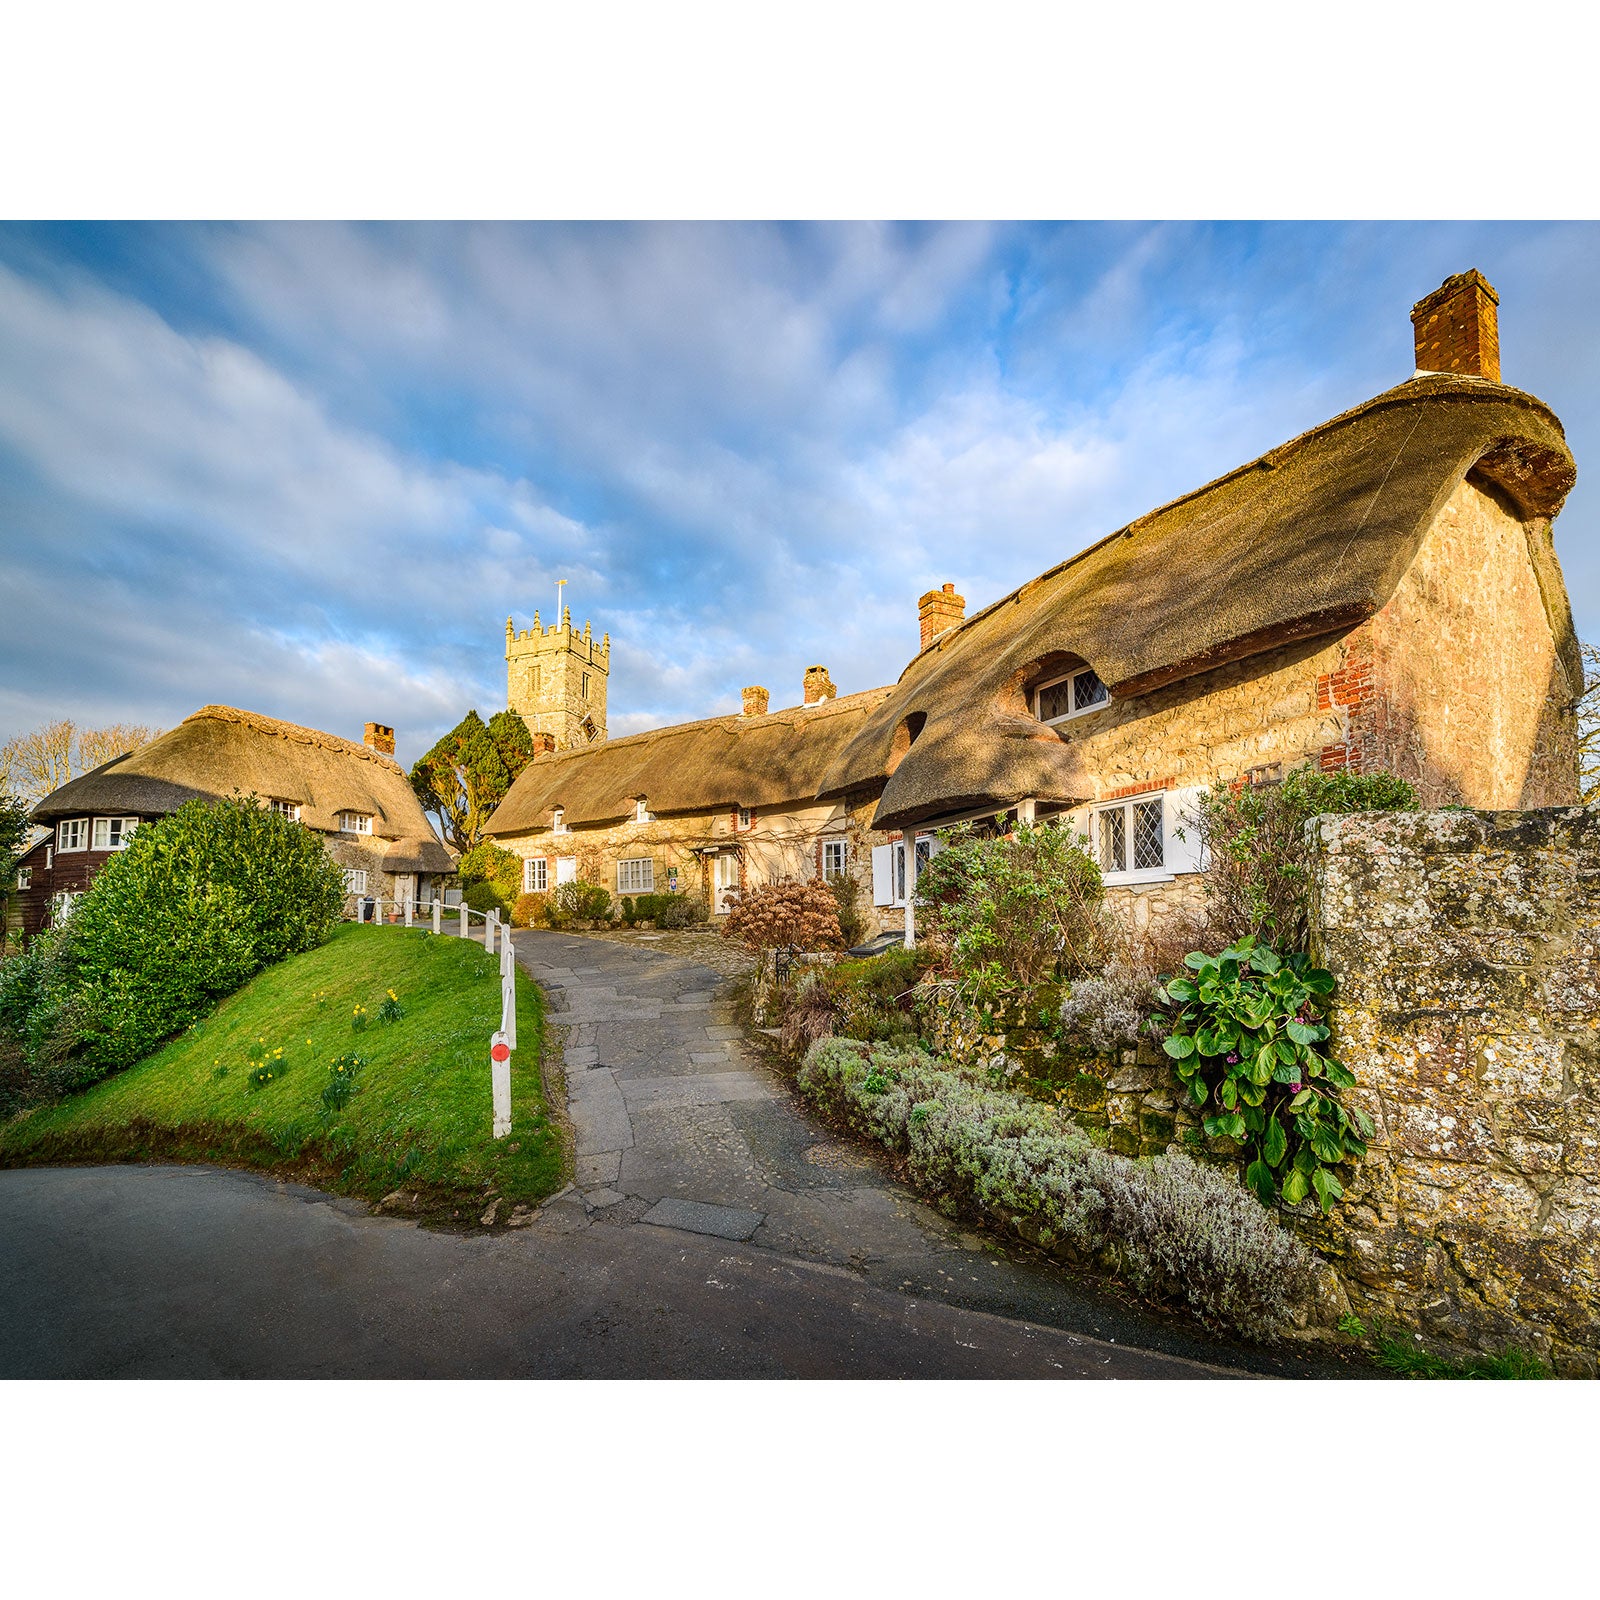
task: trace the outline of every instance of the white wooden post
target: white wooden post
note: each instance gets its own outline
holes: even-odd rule
[[[493,1105],[493,1138],[500,1139],[511,1132],[510,1068],[510,1045],[503,1031],[495,1031],[491,1043],[491,1074]]]
[[[494,953],[500,928],[498,908],[491,908],[486,918],[485,935],[485,951],[490,954]]]
[[[459,908],[459,937],[466,938],[470,936],[469,915],[469,907],[463,898]]]
[[[907,833],[904,838],[904,847],[906,851],[906,897],[904,921],[904,947],[911,950],[915,945],[915,906],[917,863],[916,840],[914,833]]]
[[[441,926],[442,902],[436,890],[432,905],[432,931],[436,934],[440,934],[442,930]]]
[[[413,898],[408,894],[403,901],[404,926],[409,929],[413,926]]]

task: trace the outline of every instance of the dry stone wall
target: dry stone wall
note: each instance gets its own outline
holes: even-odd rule
[[[1332,1046],[1358,1079],[1353,1095],[1373,1119],[1378,1133],[1332,1220],[1308,1227],[1309,1239],[1332,1260],[1353,1306],[1449,1342],[1491,1349],[1511,1342],[1542,1347],[1564,1371],[1594,1375],[1600,1347],[1600,810],[1561,808],[1524,812],[1439,811],[1322,818],[1318,821],[1312,954],[1339,979]]]

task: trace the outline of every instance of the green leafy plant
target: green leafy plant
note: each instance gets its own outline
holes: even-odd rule
[[[1050,978],[1090,970],[1104,953],[1107,938],[1102,919],[1103,888],[1100,871],[1071,826],[1063,821],[1020,826],[1007,837],[984,837],[965,824],[944,833],[945,847],[933,855],[917,876],[917,928],[945,949],[954,966],[969,977],[988,976],[990,988],[1012,985],[1030,986]]]
[[[585,921],[607,920],[611,910],[611,895],[606,887],[581,877],[556,887],[551,899],[552,908],[560,918]]]
[[[1385,772],[1323,774],[1308,766],[1292,770],[1281,782],[1236,785],[1219,778],[1213,788],[1199,797],[1193,820],[1184,824],[1184,831],[1197,831],[1204,853],[1203,881],[1211,927],[1228,940],[1246,934],[1269,936],[1279,949],[1304,949],[1308,930],[1311,849],[1305,826],[1317,814],[1417,809],[1416,792],[1407,781]]]
[[[1215,957],[1196,952],[1184,958],[1191,975],[1169,978],[1161,992],[1177,1009],[1151,1018],[1167,1035],[1162,1046],[1197,1107],[1211,1108],[1202,1119],[1207,1136],[1230,1138],[1250,1155],[1244,1178],[1263,1203],[1300,1203],[1313,1191],[1325,1213],[1344,1191],[1334,1168],[1364,1155],[1374,1127],[1363,1112],[1340,1102],[1338,1091],[1354,1085],[1354,1075],[1322,1049],[1330,1032],[1321,1017],[1335,980],[1301,953],[1283,955],[1247,935]]]
[[[352,1009],[352,1029],[358,1032],[364,1030],[368,1024],[369,1016],[367,1008],[358,1002]]]
[[[385,1025],[390,1025],[402,1019],[406,1013],[394,990],[390,989],[386,993],[378,1008],[378,1020]]]

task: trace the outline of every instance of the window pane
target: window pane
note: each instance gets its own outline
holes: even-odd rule
[[[1134,868],[1138,870],[1160,868],[1164,863],[1163,838],[1163,800],[1156,799],[1135,804],[1132,808],[1134,828]]]
[[[1067,715],[1073,709],[1070,697],[1071,684],[1070,679],[1041,688],[1038,693],[1038,715],[1041,721],[1051,721]]]
[[[98,850],[104,850],[113,847],[110,835],[111,820],[104,818],[95,818],[93,825],[93,847]]]
[[[1122,808],[1098,812],[1098,845],[1099,861],[1102,872],[1119,872],[1125,870],[1125,814]]]
[[[1081,711],[1106,702],[1109,697],[1108,690],[1092,669],[1087,669],[1074,675],[1071,681],[1074,711]]]

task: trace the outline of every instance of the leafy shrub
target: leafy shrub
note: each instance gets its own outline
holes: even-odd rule
[[[609,889],[581,877],[556,888],[551,899],[552,908],[563,918],[589,921],[609,919],[611,906],[611,897]]]
[[[499,912],[504,917],[510,914],[511,903],[501,892],[497,885],[488,881],[476,881],[465,886],[462,899],[470,909],[482,913],[492,910]]]
[[[167,817],[139,828],[126,848],[109,858],[65,925],[13,974],[10,960],[0,981],[0,1032],[20,1047],[42,1093],[77,1088],[140,1060],[170,1036],[187,1027],[264,966],[320,944],[335,925],[344,901],[343,877],[314,833],[244,797],[218,802],[190,801]]]
[[[511,910],[510,919],[513,927],[522,928],[538,926],[548,920],[549,898],[548,893],[528,892],[518,896]]]
[[[520,894],[523,875],[522,859],[512,852],[489,841],[484,841],[467,850],[458,860],[456,870],[465,891],[478,884],[490,884],[495,891],[502,909],[510,907]],[[488,906],[474,906],[474,909],[488,909]]]
[[[709,913],[705,904],[699,897],[685,893],[660,896],[662,903],[655,916],[656,925],[660,928],[670,930],[681,930],[704,924],[709,920]]]
[[[1091,970],[1105,949],[1108,937],[1102,920],[1103,888],[1100,872],[1069,823],[1055,822],[1021,826],[1007,838],[980,837],[967,824],[948,831],[946,848],[936,853],[917,876],[918,928],[945,948],[956,967],[975,977],[987,973],[993,985],[1016,984],[1031,986],[1052,977]]]
[[[1333,1167],[1364,1155],[1374,1127],[1363,1112],[1342,1105],[1336,1091],[1354,1085],[1354,1075],[1320,1049],[1330,1032],[1320,1019],[1335,979],[1297,951],[1284,957],[1247,936],[1215,958],[1195,952],[1185,959],[1193,975],[1168,980],[1163,994],[1181,1010],[1154,1020],[1171,1032],[1163,1047],[1197,1106],[1216,1106],[1202,1121],[1207,1136],[1231,1138],[1252,1155],[1244,1177],[1265,1205],[1273,1202],[1281,1185],[1284,1202],[1297,1205],[1313,1189],[1325,1213],[1344,1191]]]
[[[1144,1160],[1121,1157],[1097,1147],[1054,1108],[973,1081],[914,1051],[825,1039],[810,1049],[797,1080],[807,1094],[905,1158],[914,1177],[935,1192],[978,1207],[1003,1220],[1020,1219],[1041,1245],[1116,1268],[1141,1293],[1187,1306],[1206,1324],[1261,1338],[1273,1338],[1313,1288],[1314,1258],[1229,1176],[1175,1151]]]
[[[1101,972],[1075,980],[1060,1004],[1059,1019],[1063,1031],[1082,1040],[1096,1055],[1111,1056],[1136,1045],[1149,1028],[1149,1012],[1163,1000],[1161,988],[1149,975],[1122,958],[1112,958]]]
[[[863,943],[867,934],[867,923],[860,910],[855,880],[847,874],[833,874],[827,880],[827,886],[833,895],[844,947],[853,948]]]
[[[1270,936],[1278,949],[1303,950],[1307,944],[1311,849],[1305,824],[1317,814],[1417,809],[1415,789],[1404,780],[1384,772],[1323,774],[1307,766],[1292,771],[1279,783],[1235,787],[1220,779],[1199,799],[1194,823],[1206,853],[1203,877],[1209,915],[1219,940],[1231,941],[1246,934]]]
[[[754,951],[791,946],[807,951],[842,948],[844,942],[833,892],[824,883],[791,880],[765,885],[746,891],[729,911],[722,930],[723,937],[739,939]]]
[[[404,1019],[404,1009],[393,989],[386,991],[385,997],[380,1003],[378,1011],[378,1020],[386,1026]]]
[[[857,1041],[909,1045],[917,1043],[918,1028],[914,991],[931,958],[927,951],[896,947],[873,957],[839,961],[831,967],[808,973],[784,1000],[780,1028],[780,1047],[797,1059],[817,1040],[837,1036]]]

